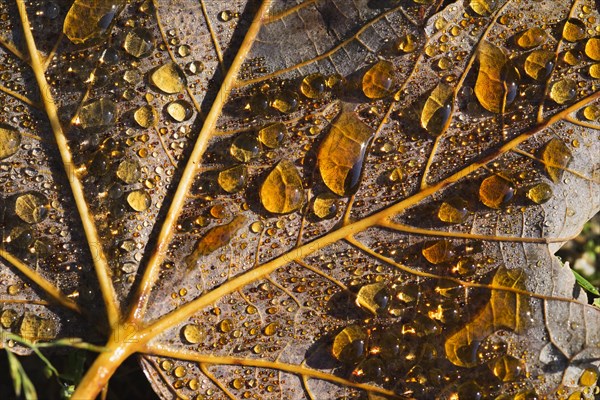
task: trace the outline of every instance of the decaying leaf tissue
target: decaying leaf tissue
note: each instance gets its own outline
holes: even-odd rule
[[[103,346],[75,388],[72,399],[95,399],[127,358],[135,355],[160,399],[592,399],[597,394],[600,363],[600,312],[553,253],[600,209],[600,13],[598,0],[133,0],[0,0],[0,325],[20,340],[2,339],[5,350],[26,355],[35,344],[63,339]]]

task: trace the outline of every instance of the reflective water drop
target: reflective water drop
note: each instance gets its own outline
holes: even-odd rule
[[[241,133],[232,143],[230,149],[230,154],[237,160],[241,162],[248,162],[254,158],[258,157],[261,151],[261,147],[259,142],[255,135],[248,133]]]
[[[577,49],[573,49],[565,52],[562,57],[563,61],[567,64],[571,66],[575,66],[576,65],[580,62],[582,57],[582,53],[578,50]]]
[[[177,64],[172,62],[168,62],[155,70],[150,76],[150,81],[156,88],[165,93],[170,94],[178,93],[184,90],[187,84],[187,81],[185,76]]]
[[[50,205],[48,199],[40,193],[32,192],[18,196],[15,201],[15,214],[23,221],[30,224],[35,224],[44,220],[47,216]]]
[[[503,382],[511,382],[516,380],[520,376],[523,371],[523,365],[522,361],[516,358],[509,355],[505,355],[495,361],[491,367],[493,374],[499,379]]]
[[[114,22],[114,18],[127,1],[123,0],[98,0],[94,1],[84,0],[75,0],[68,12],[64,20],[63,29],[64,34],[75,44],[84,44],[99,38],[106,34]]]
[[[225,11],[221,11],[218,15],[219,20],[223,22],[227,22],[231,20],[233,16],[233,12],[229,10],[223,10]]]
[[[468,381],[468,382],[461,384],[457,389],[458,400],[479,400],[483,399],[483,392],[479,384],[474,381]]]
[[[19,333],[21,337],[27,340],[35,342],[38,341],[45,341],[55,339],[57,332],[57,327],[55,322],[51,319],[40,317],[30,312],[26,312],[24,315],[19,328]]]
[[[14,128],[8,125],[0,124],[0,160],[5,159],[15,154],[19,149],[21,141],[21,134]]]
[[[575,81],[571,79],[565,78],[555,82],[552,86],[550,90],[550,98],[558,104],[562,105],[571,102],[575,97],[577,93],[577,85]]]
[[[594,79],[600,79],[600,63],[590,65],[588,70],[590,77]]]
[[[529,188],[526,193],[526,197],[532,201],[537,204],[542,204],[550,200],[553,194],[551,186],[546,183],[539,183]]]
[[[124,73],[123,78],[126,82],[132,85],[136,85],[142,81],[142,74],[139,69],[135,68],[134,69],[128,70]]]
[[[134,57],[139,58],[145,57],[151,54],[154,49],[155,45],[154,39],[151,33],[147,29],[139,28],[129,31],[124,40],[123,47],[126,52]]]
[[[600,61],[600,37],[595,37],[588,39],[585,46],[585,54],[591,59],[595,61]]]
[[[454,271],[461,275],[470,275],[474,273],[476,271],[477,265],[471,257],[461,257],[456,264],[454,269],[452,270]]]
[[[12,328],[13,324],[14,325],[18,318],[18,313],[12,309],[4,309],[0,314],[0,324],[3,328],[8,329]]]
[[[337,198],[333,195],[326,193],[321,193],[314,198],[312,204],[312,210],[316,217],[323,219],[331,218],[335,216],[337,212]]]
[[[242,227],[245,223],[246,219],[243,215],[237,215],[232,221],[226,224],[216,226],[208,230],[198,241],[193,252],[186,259],[189,268],[192,268],[200,257],[208,255],[228,244],[232,238]]]
[[[158,114],[154,107],[150,105],[145,105],[138,108],[134,113],[134,119],[140,127],[144,128],[148,128],[152,126],[155,126],[158,121]]]
[[[260,199],[263,206],[268,212],[279,214],[284,214],[292,212],[300,208],[304,202],[304,193],[302,181],[298,171],[292,162],[284,159],[280,161],[272,171],[267,176],[260,189]]]
[[[479,198],[483,204],[491,208],[497,209],[509,203],[515,195],[516,189],[513,183],[506,179],[498,175],[492,175],[482,181],[479,190]]]
[[[176,100],[168,104],[166,109],[169,116],[178,122],[181,122],[189,120],[193,114],[192,106],[187,101],[183,100]]]
[[[488,16],[492,14],[496,7],[496,0],[470,0],[469,6],[475,13],[481,16]]]
[[[189,62],[186,66],[186,72],[191,75],[195,75],[203,71],[204,70],[204,66],[202,62],[200,61],[191,61],[193,62]]]
[[[151,203],[151,198],[149,194],[143,190],[137,190],[130,192],[127,196],[127,201],[130,207],[134,210],[140,212],[146,211],[150,207]]]
[[[180,57],[185,57],[189,56],[191,52],[191,48],[189,45],[185,44],[178,47],[177,52]]]
[[[356,296],[356,301],[357,305],[373,314],[377,314],[385,310],[388,304],[390,296],[386,286],[384,283],[379,282],[362,286]]]
[[[479,69],[474,90],[476,96],[482,106],[487,110],[496,113],[503,113],[506,106],[514,100],[517,90],[517,82],[519,78],[518,72],[510,62],[504,51],[500,48],[488,42],[483,42],[480,47],[477,58],[479,65]]]
[[[440,264],[448,261],[454,257],[453,247],[449,241],[445,240],[438,240],[423,247],[422,254],[427,261],[433,264]]]
[[[325,90],[326,86],[325,79],[322,74],[318,73],[314,73],[307,76],[303,79],[300,86],[300,90],[304,96],[311,99],[315,99],[321,97]]]
[[[410,34],[408,34],[398,39],[398,41],[396,44],[396,48],[399,53],[411,53],[415,51],[417,47],[417,39],[414,35]]]
[[[371,99],[380,99],[392,94],[392,87],[394,80],[394,67],[392,63],[388,61],[379,61],[368,70],[364,75],[362,81],[362,89],[365,96]]]
[[[372,128],[364,123],[355,113],[344,112],[334,121],[329,132],[321,144],[317,155],[319,172],[323,181],[330,190],[340,196],[347,196],[355,193],[358,189],[362,174],[364,160],[367,149],[374,132]]]
[[[253,95],[249,100],[247,108],[255,114],[259,115],[267,113],[269,109],[270,102],[268,96],[263,93],[259,92]]]
[[[583,110],[583,115],[587,120],[592,121],[596,121],[600,120],[600,106],[595,104],[585,107]]]
[[[277,92],[270,103],[271,107],[285,114],[293,112],[298,108],[298,103],[299,99],[297,94],[291,91],[287,90],[282,90],[284,91]]]
[[[365,344],[367,337],[367,333],[360,327],[356,325],[350,325],[336,335],[332,347],[332,353],[335,358],[344,363],[352,363],[362,358],[365,352]]]
[[[571,42],[575,42],[581,40],[585,38],[586,30],[585,24],[581,20],[574,18],[568,18],[563,27],[562,35],[565,40]]]
[[[449,119],[452,111],[453,92],[453,88],[443,83],[442,83],[435,87],[425,102],[422,110],[420,119],[422,127],[432,134],[437,136],[441,133]]]
[[[515,39],[516,44],[520,47],[524,49],[530,49],[538,46],[546,42],[548,37],[545,31],[538,27],[533,27],[522,32],[517,35]]]
[[[270,148],[278,148],[283,141],[287,133],[287,129],[284,123],[278,122],[264,127],[258,131],[258,137],[261,142],[266,146]]]
[[[588,387],[595,386],[598,380],[598,372],[596,369],[592,369],[588,368],[589,369],[584,370],[579,380],[580,385]]]
[[[205,334],[204,330],[197,325],[193,324],[187,324],[182,330],[182,336],[188,343],[193,344],[197,344],[204,340]]]
[[[271,322],[273,323],[269,323],[263,330],[263,331],[266,336],[273,336],[277,331],[279,327],[279,324],[276,322]]]
[[[524,69],[527,75],[536,80],[541,81],[546,80],[550,75],[554,67],[555,54],[553,52],[542,50],[537,50],[530,53],[525,60],[524,65]]]
[[[221,321],[218,326],[220,332],[225,333],[230,332],[233,328],[233,322],[229,319],[225,319]]]
[[[117,177],[127,184],[132,184],[137,182],[141,177],[141,168],[139,162],[134,160],[123,160],[119,165],[117,169]]]
[[[465,221],[468,215],[467,202],[460,198],[451,198],[440,205],[437,215],[440,221],[453,224],[462,223]]]
[[[218,183],[223,190],[229,193],[235,193],[243,189],[246,185],[248,172],[246,167],[243,165],[238,165],[219,172],[218,177]]]
[[[559,182],[562,177],[565,168],[567,168],[572,159],[572,154],[570,150],[563,141],[557,138],[554,138],[548,142],[542,150],[541,157],[548,175],[554,183]]]
[[[83,129],[88,129],[94,131],[102,131],[107,129],[116,123],[117,111],[116,106],[114,102],[106,98],[99,98],[87,104],[81,108],[78,118],[76,121]]]

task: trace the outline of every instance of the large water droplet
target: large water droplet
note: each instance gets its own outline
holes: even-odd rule
[[[267,176],[260,189],[260,199],[263,206],[268,212],[279,214],[284,214],[292,212],[300,208],[304,202],[304,193],[302,181],[299,173],[293,163],[287,160],[282,160],[276,166]]]
[[[14,128],[8,125],[0,124],[0,160],[7,158],[15,154],[19,149],[21,141],[21,134]]]
[[[156,88],[165,93],[172,94],[178,93],[184,90],[187,84],[187,80],[183,72],[178,65],[172,62],[168,62],[155,70],[150,77],[151,82]]]

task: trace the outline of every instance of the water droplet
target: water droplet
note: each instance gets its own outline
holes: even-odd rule
[[[30,224],[35,224],[44,220],[48,214],[48,210],[50,206],[47,198],[42,194],[35,192],[31,192],[18,196],[15,201],[15,214],[22,220]]]
[[[233,12],[229,10],[223,10],[225,11],[221,11],[218,15],[219,20],[223,22],[227,22],[231,20],[233,17]]]
[[[333,195],[327,193],[323,193],[316,196],[313,200],[312,205],[312,209],[315,216],[321,219],[325,219],[334,217],[336,215],[338,207],[337,206],[337,198]]]
[[[520,47],[524,49],[530,49],[536,47],[545,43],[548,37],[545,31],[539,27],[533,27],[522,32],[516,35],[515,39],[515,43]]]
[[[600,63],[590,65],[588,72],[591,78],[596,79],[600,79]]]
[[[321,97],[324,92],[326,87],[326,83],[325,79],[322,74],[318,73],[314,73],[307,76],[303,79],[300,86],[300,90],[304,96],[311,99],[315,99]]]
[[[242,165],[238,165],[219,172],[218,177],[218,183],[223,190],[229,193],[235,193],[243,189],[246,185],[248,172],[246,167]]]
[[[467,382],[462,384],[457,388],[458,400],[479,400],[483,399],[482,389],[476,382],[472,381]],[[477,1],[473,0],[471,1]]]
[[[551,186],[546,183],[539,183],[529,188],[526,193],[526,197],[532,201],[537,204],[542,204],[550,200],[553,194]]]
[[[75,44],[84,44],[99,38],[105,35],[113,24],[114,18],[127,1],[123,0],[107,0],[90,2],[89,0],[77,0],[74,1],[65,18],[63,29],[64,34]]]
[[[398,52],[401,53],[410,53],[414,52],[417,48],[417,39],[414,35],[410,34],[408,34],[398,39],[398,41],[395,46]]]
[[[563,29],[562,35],[565,40],[571,42],[575,42],[581,40],[585,38],[586,30],[585,24],[581,20],[574,18],[569,18],[565,23]]]
[[[286,90],[282,90],[284,91],[277,92],[273,98],[270,104],[271,107],[285,114],[293,112],[298,108],[298,95],[292,91]]]
[[[588,39],[585,46],[585,54],[591,59],[595,61],[600,61],[600,37],[595,37]]]
[[[454,257],[453,248],[449,241],[445,240],[438,240],[423,247],[422,254],[426,260],[432,264],[440,264],[448,261]]]
[[[580,385],[588,387],[595,386],[598,380],[598,371],[595,369],[587,369],[585,370],[584,370],[579,380]]]
[[[488,16],[492,14],[496,7],[496,0],[470,0],[469,6],[475,13],[481,16]]]
[[[525,60],[524,65],[524,69],[527,75],[535,80],[542,81],[546,80],[550,75],[554,67],[555,54],[553,52],[542,50],[537,50],[530,53]]]
[[[124,73],[123,78],[126,82],[134,86],[138,84],[142,81],[142,74],[138,68],[133,68],[135,69],[128,70]]]
[[[282,123],[274,123],[263,128],[259,130],[258,135],[259,140],[266,146],[270,148],[278,148],[281,144],[285,138],[287,133],[287,127]]]
[[[441,133],[447,122],[451,114],[453,97],[453,88],[445,84],[442,83],[435,87],[425,102],[420,119],[422,127],[432,134],[437,135]]]
[[[185,57],[189,56],[191,52],[191,48],[189,45],[185,44],[178,47],[177,52],[180,57]]]
[[[377,314],[384,311],[388,304],[390,297],[389,292],[385,284],[381,282],[362,286],[356,296],[356,301],[357,305],[370,312],[373,314]]]
[[[277,322],[274,322],[270,323],[265,327],[263,331],[266,336],[272,336],[276,333],[279,328],[279,324]]]
[[[5,309],[1,312],[0,317],[0,323],[2,327],[6,329],[10,329],[14,325],[18,318],[18,313],[12,309]]]
[[[523,371],[523,366],[522,361],[518,359],[509,355],[505,355],[500,358],[496,360],[493,364],[491,368],[494,375],[503,382],[511,382],[516,380],[520,376]]]
[[[392,86],[394,82],[394,67],[392,63],[388,61],[379,61],[368,70],[364,75],[362,81],[362,89],[365,96],[371,99],[380,99],[392,94]]]
[[[367,337],[367,333],[360,327],[356,325],[350,325],[336,335],[332,347],[332,353],[335,358],[344,363],[353,363],[362,358],[365,352],[365,344]]]
[[[453,224],[462,223],[465,221],[468,215],[467,202],[460,198],[451,198],[442,203],[439,208],[437,215],[440,221]]]
[[[572,158],[572,154],[570,150],[563,141],[555,137],[554,139],[550,140],[543,149],[541,155],[542,160],[544,163],[547,174],[551,178],[554,183],[559,182],[562,177],[565,168],[567,168]]]
[[[575,97],[577,93],[577,85],[575,81],[571,79],[565,78],[555,82],[552,86],[550,90],[550,98],[558,104],[562,105],[571,102]]]
[[[477,57],[479,68],[477,79],[474,90],[476,96],[482,106],[487,110],[496,113],[503,113],[506,106],[512,102],[516,96],[517,90],[517,82],[519,78],[518,72],[511,63],[505,53],[502,49],[490,43],[484,42],[481,46]]]
[[[141,177],[141,168],[139,162],[134,160],[123,160],[119,165],[117,169],[117,177],[121,179],[124,183],[131,184],[136,183]]]
[[[0,160],[5,159],[15,154],[19,149],[21,141],[21,134],[14,128],[10,126],[6,125],[0,124]]]
[[[21,337],[27,340],[35,342],[38,341],[45,341],[55,339],[57,332],[57,327],[55,322],[51,319],[40,317],[27,311],[24,315],[19,328],[19,333]]]
[[[255,135],[248,133],[241,133],[232,143],[230,149],[230,154],[237,160],[241,162],[248,162],[254,158],[258,157],[261,151],[261,147],[259,142]]]
[[[456,264],[455,268],[452,270],[454,271],[461,275],[469,275],[473,274],[476,270],[477,266],[473,259],[470,257],[461,257]]]
[[[182,366],[177,366],[173,371],[173,375],[178,378],[180,378],[184,377],[187,373],[186,369]]]
[[[81,108],[78,118],[78,124],[84,129],[88,129],[94,131],[103,131],[115,124],[117,115],[117,109],[114,102],[106,98],[99,98],[87,104]]]
[[[193,114],[193,111],[191,106],[187,101],[183,100],[176,100],[168,104],[166,109],[169,116],[178,122],[181,122],[189,120]]]
[[[208,230],[197,242],[194,250],[187,258],[188,267],[192,268],[200,257],[210,254],[228,244],[232,238],[242,227],[245,223],[246,219],[243,215],[237,215],[232,221],[226,224],[216,226]]]
[[[195,324],[187,324],[182,330],[182,336],[188,343],[193,344],[197,344],[203,341],[205,337],[205,333],[202,328]]]
[[[151,83],[158,89],[163,92],[169,94],[173,94],[178,93],[184,90],[187,84],[187,81],[185,76],[177,64],[172,62],[168,62],[155,70],[151,75],[150,78]]]
[[[479,198],[483,204],[491,208],[498,209],[510,202],[515,195],[516,189],[513,183],[503,177],[496,175],[492,175],[482,181],[479,190]]]
[[[186,72],[191,75],[195,75],[203,71],[204,70],[204,66],[202,62],[200,61],[191,61],[193,62],[189,62],[186,66]]]
[[[134,119],[140,127],[144,128],[148,128],[152,126],[155,126],[158,121],[158,114],[154,107],[150,105],[145,105],[138,108],[134,113]]]
[[[127,201],[130,207],[134,210],[140,212],[146,211],[150,207],[151,203],[151,198],[149,194],[143,190],[136,190],[129,193],[127,197]]]
[[[275,167],[267,176],[260,189],[260,199],[263,206],[266,210],[272,213],[281,214],[289,213],[299,209],[304,204],[304,193],[302,181],[298,171],[291,161],[283,159]]]
[[[233,328],[233,322],[229,319],[225,319],[221,321],[218,326],[220,332],[225,333],[230,332]]]
[[[600,120],[600,106],[595,104],[585,107],[583,111],[583,115],[587,120],[592,121],[596,121]]]
[[[321,144],[318,153],[318,166],[322,180],[331,191],[340,196],[347,196],[357,192],[362,174],[364,158],[370,141],[374,133],[372,128],[367,125],[354,113],[344,111],[333,123],[329,132]]]
[[[563,61],[567,64],[571,66],[575,66],[576,65],[580,62],[582,57],[582,53],[578,50],[577,49],[573,49],[565,52],[562,57]]]
[[[154,39],[151,33],[147,29],[140,28],[129,31],[125,38],[123,45],[124,50],[129,54],[134,57],[139,58],[145,57],[151,54],[154,49],[155,45]]]

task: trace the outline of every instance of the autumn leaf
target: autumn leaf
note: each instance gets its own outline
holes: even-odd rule
[[[348,2],[324,0],[245,2],[84,0],[47,2],[5,0],[0,3],[0,187],[2,328],[26,341],[2,340],[7,350],[24,355],[31,350],[22,343],[69,340],[100,351],[71,398],[95,399],[124,360],[136,354],[154,390],[163,398],[312,398],[593,398],[600,365],[600,312],[554,254],[600,208],[599,161],[600,79],[599,9],[596,1],[487,1],[381,0]]]

